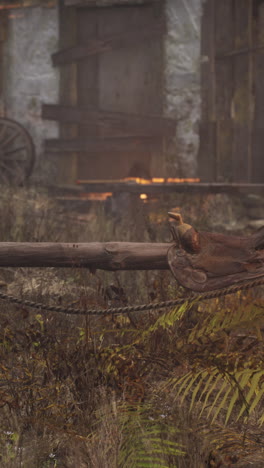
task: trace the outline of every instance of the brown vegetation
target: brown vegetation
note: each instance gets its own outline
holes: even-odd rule
[[[71,317],[63,314],[41,313],[22,307],[0,302],[0,466],[8,468],[64,468],[87,467],[91,468],[176,467],[182,468],[263,466],[263,385],[263,305],[260,288],[253,291],[173,310],[100,317]],[[53,241],[68,242],[121,240],[170,241],[165,220],[169,205],[163,213],[157,208],[154,214],[143,205],[137,216],[116,222],[99,209],[86,215],[86,220],[76,214],[64,211],[44,195],[10,191],[3,196],[0,206],[1,216],[0,241]],[[74,301],[76,306],[111,306],[172,298],[183,293],[169,272],[103,272],[92,274],[84,269],[24,269],[4,269],[0,270],[2,286],[16,295],[52,303],[67,305]],[[205,200],[197,207],[200,223],[206,224]],[[200,228],[191,215],[188,221]]]

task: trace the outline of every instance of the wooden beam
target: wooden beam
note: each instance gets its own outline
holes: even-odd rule
[[[120,5],[143,5],[158,2],[161,0],[64,0],[65,4],[65,6],[74,7],[100,7]]]
[[[112,271],[119,270],[165,270],[169,269],[167,258],[167,252],[172,244],[166,243],[142,243],[114,242],[100,243],[96,242],[90,243],[26,243],[4,242],[0,244],[0,267],[86,267],[92,270],[101,269]]]
[[[241,191],[259,191],[264,192],[264,184],[236,183],[206,183],[198,182],[190,183],[192,182],[166,183],[158,183],[140,184],[132,182],[118,182],[109,180],[102,183],[90,180],[89,182],[80,180],[78,180],[78,184],[82,186],[84,191],[93,193],[118,192],[155,194],[178,193],[238,193]]]
[[[264,46],[264,45],[258,45],[260,46],[250,47],[246,47],[242,49],[236,49],[231,51],[227,53],[221,54],[216,55],[216,60],[220,60],[228,58],[232,58],[232,57],[245,54],[249,54],[260,51],[261,52],[263,52]]]
[[[163,21],[157,22],[151,26],[147,25],[145,29],[141,30],[129,31],[124,34],[122,34],[111,36],[107,36],[97,39],[90,40],[87,45],[79,45],[59,51],[53,54],[52,57],[53,66],[63,65],[82,60],[88,57],[114,50],[130,47],[141,43],[146,40],[153,40],[156,36],[160,36],[165,33],[165,25]]]
[[[131,152],[143,153],[147,150],[155,150],[159,144],[159,140],[154,138],[146,137],[130,138],[132,137],[122,138],[107,138],[103,139],[97,138],[83,138],[70,139],[49,139],[45,140],[45,152],[77,152],[100,153],[124,153],[128,151]]]
[[[109,136],[113,135],[118,136],[159,136],[168,137],[175,134],[176,120],[158,115],[140,115],[106,111],[102,110],[99,111],[92,109],[81,107],[62,105],[44,104],[42,107],[42,115],[43,119],[56,120],[62,123],[80,123],[83,125],[98,125],[101,136]]]

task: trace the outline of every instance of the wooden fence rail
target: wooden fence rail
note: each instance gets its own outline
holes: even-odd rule
[[[119,270],[164,270],[169,269],[167,258],[167,253],[172,244],[168,243],[144,243],[122,242],[111,242],[101,243],[97,242],[87,243],[30,243],[2,242],[0,245],[0,267],[86,267],[92,270],[99,269],[114,271]]]
[[[260,278],[264,276],[264,226],[250,236],[240,237],[207,232],[199,232],[190,225],[184,223],[180,214],[174,213],[168,213],[172,220],[170,226],[173,239],[173,243],[135,243],[131,242],[53,243],[0,243],[0,267],[85,267],[91,270],[102,269],[111,271],[122,270],[165,270],[170,269],[179,283],[189,289],[202,292],[230,286],[238,282]]]

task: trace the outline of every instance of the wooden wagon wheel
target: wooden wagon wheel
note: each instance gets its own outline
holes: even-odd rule
[[[0,118],[0,183],[3,183],[11,185],[22,185],[31,173],[33,168],[35,157],[35,148],[31,137],[24,127],[15,121],[4,118]]]

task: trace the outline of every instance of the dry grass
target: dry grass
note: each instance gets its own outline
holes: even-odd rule
[[[160,384],[179,368],[183,369],[187,359],[175,345],[180,333],[184,337],[197,321],[198,310],[196,306],[187,312],[180,324],[156,325],[161,312],[115,317],[71,317],[60,314],[44,313],[0,302],[0,466],[4,468],[73,468],[77,467],[106,468],[142,467],[139,461],[132,464],[129,449],[134,446],[142,453],[155,455],[156,448],[164,447],[162,458],[167,467],[198,468],[209,466],[246,466],[229,462],[208,461],[209,443],[200,428],[202,423],[194,412],[190,414],[188,400],[180,405],[172,396],[171,392],[160,393]],[[87,213],[85,217],[63,210],[44,193],[21,190],[3,192],[0,205],[1,220],[0,241],[86,241],[123,240],[168,241],[169,236],[166,224],[166,212],[176,205],[169,199],[153,212],[148,206],[136,205],[120,219],[113,219],[101,209]],[[165,299],[179,293],[173,279],[168,272],[126,272],[114,273],[98,272],[94,275],[85,270],[19,269],[15,272],[9,269],[1,269],[1,277],[10,292],[43,301],[67,304],[75,299],[77,305],[88,305],[103,307]],[[196,209],[200,225],[210,226],[205,212],[212,201],[200,198],[190,212],[187,221],[194,221]],[[168,439],[176,447],[184,451],[185,455],[168,451]],[[154,443],[150,436],[152,430],[158,442]],[[231,307],[237,307],[237,301]]]

